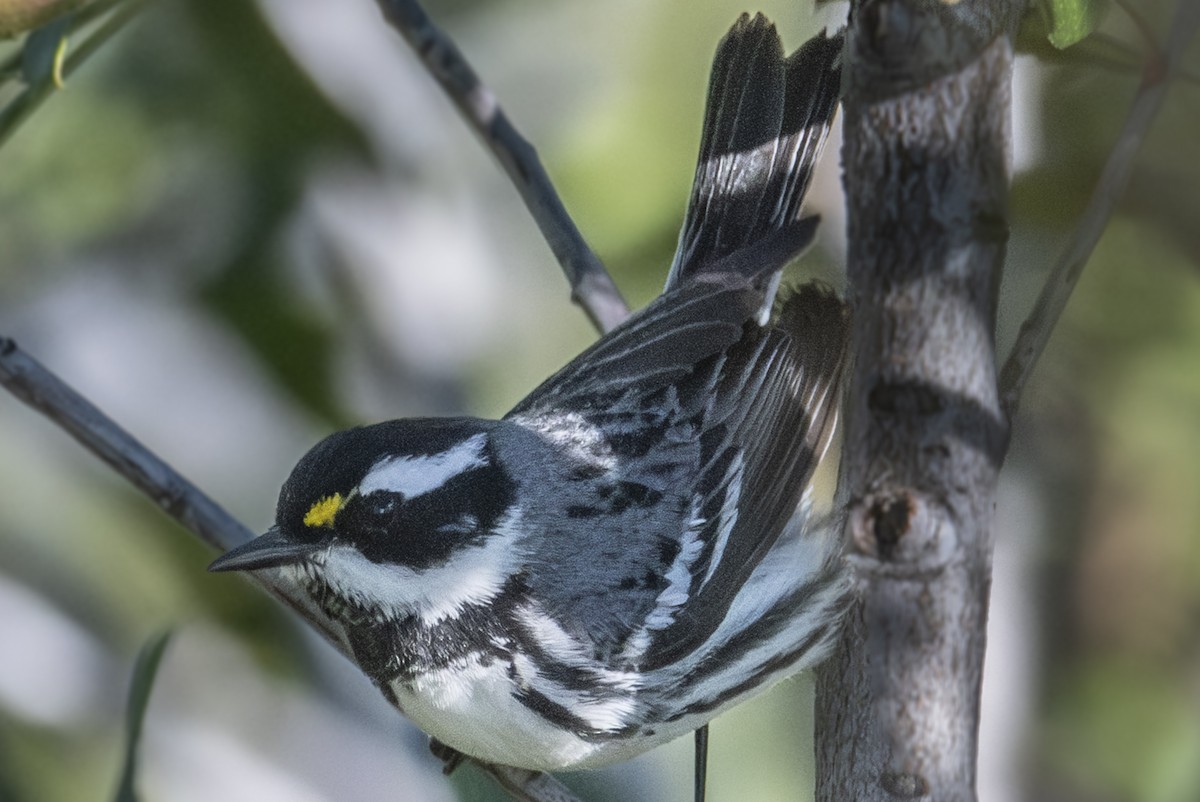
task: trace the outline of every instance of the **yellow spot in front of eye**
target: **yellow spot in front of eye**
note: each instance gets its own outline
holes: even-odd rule
[[[308,527],[332,527],[336,515],[343,503],[343,498],[338,492],[314,503],[303,519],[304,525]]]

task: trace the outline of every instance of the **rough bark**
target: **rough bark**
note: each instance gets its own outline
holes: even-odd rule
[[[834,657],[817,673],[817,800],[974,800],[978,722],[992,545],[992,520],[998,472],[1007,448],[1008,425],[997,399],[994,342],[997,287],[1005,250],[1010,138],[1011,31],[1024,4],[1015,1],[942,3],[931,0],[855,2],[848,41],[843,156],[848,202],[848,284],[855,317],[855,367],[849,395],[842,487],[847,506],[848,551],[860,593]]]

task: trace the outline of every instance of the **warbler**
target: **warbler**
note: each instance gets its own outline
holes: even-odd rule
[[[356,662],[393,704],[439,742],[482,761],[543,770],[587,768],[620,761],[701,727],[716,715],[819,659],[830,650],[849,593],[835,520],[813,513],[812,479],[834,436],[849,333],[846,306],[830,290],[813,283],[777,294],[782,269],[812,242],[818,219],[801,215],[801,206],[839,100],[841,35],[818,35],[788,57],[766,17],[743,15],[719,44],[712,71],[697,170],[676,254],[663,293],[539,386],[499,421],[464,417],[394,420],[332,434],[303,457],[282,488],[272,529],[211,563],[212,571],[276,569],[342,627]]]

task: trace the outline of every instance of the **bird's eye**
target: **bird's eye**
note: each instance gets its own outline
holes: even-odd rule
[[[373,530],[384,531],[390,529],[403,502],[403,497],[397,493],[385,491],[377,491],[359,498],[351,507],[344,523],[344,530]]]
[[[390,517],[395,511],[398,505],[398,501],[394,493],[379,492],[368,497],[368,509],[370,514],[374,517],[382,519]]]

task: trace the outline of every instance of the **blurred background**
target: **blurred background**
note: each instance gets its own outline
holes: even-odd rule
[[[511,187],[370,0],[154,0],[0,147],[0,328],[257,531],[270,525],[279,484],[310,444],[337,427],[400,416],[463,413],[497,417],[595,337]],[[1132,183],[1085,274],[1022,405],[1001,487],[979,789],[984,802],[1193,802],[1200,797],[1200,56],[1194,47],[1139,158]],[[424,740],[343,660],[242,579],[205,573],[213,554],[37,414],[0,392],[0,801],[109,799],[120,767],[124,702],[134,654],[155,632],[174,630],[146,718],[140,781],[146,800],[502,800],[470,766],[444,779]],[[745,0],[430,0],[426,9],[446,28],[539,151],[572,213],[635,307],[647,302],[665,277],[692,174],[710,55]],[[1126,13],[1112,7],[1094,44],[1056,55],[1032,38],[1015,77],[1012,239],[1002,292],[999,346],[1002,356],[1081,211],[1135,92],[1147,42]],[[801,676],[714,722],[710,771],[711,799],[802,800],[811,796],[811,681]],[[620,767],[563,778],[591,800],[690,800],[691,746],[687,738]],[[826,221],[801,271],[840,284],[844,226],[835,140],[810,204]],[[776,21],[789,49],[846,9],[773,0],[756,4]],[[1154,0],[1136,6],[1161,39],[1173,4]],[[0,42],[0,61],[10,64],[22,41]],[[11,81],[0,92],[0,104],[20,91]]]

